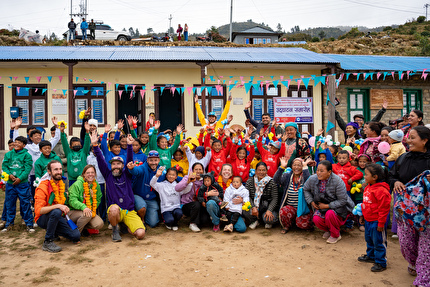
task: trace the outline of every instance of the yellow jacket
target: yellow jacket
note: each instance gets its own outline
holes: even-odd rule
[[[398,143],[393,143],[390,148],[389,155],[386,159],[388,161],[396,161],[399,156],[406,152],[406,150],[402,142],[396,142]]]
[[[227,102],[221,115],[221,116],[216,123],[215,121],[215,130],[216,132],[219,128],[223,128],[223,124],[221,122],[226,119],[228,114],[231,102],[232,101],[227,101]],[[206,120],[203,113],[199,103],[197,102],[196,101],[195,106],[198,116],[199,120],[202,126],[209,125],[206,121]]]
[[[189,164],[187,159],[185,155],[185,158],[184,158],[179,161],[177,161],[174,159],[171,160],[171,167],[176,167],[174,166],[178,165],[183,169],[182,172],[178,172],[178,176],[183,177],[188,174]]]

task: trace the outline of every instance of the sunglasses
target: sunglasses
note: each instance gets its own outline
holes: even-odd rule
[[[148,153],[148,157],[159,157],[159,153],[155,151],[152,151]]]

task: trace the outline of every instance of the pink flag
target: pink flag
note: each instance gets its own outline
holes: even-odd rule
[[[229,81],[229,85],[230,85],[232,81]]]
[[[393,71],[392,70],[391,74],[393,78],[394,80],[395,78],[395,72]]]
[[[260,76],[260,78],[264,78],[264,76]]]
[[[220,80],[218,78],[218,86],[220,84]]]
[[[410,71],[405,72],[407,73],[407,77],[409,80],[409,77]]]
[[[19,78],[17,77],[13,77],[15,81]]]
[[[99,91],[100,90],[96,89],[96,95],[98,96]]]
[[[40,81],[42,77],[41,76],[37,76],[39,77],[36,77],[37,80],[40,84]]]
[[[423,78],[425,81],[428,75],[428,73],[424,73],[426,74],[423,74]]]
[[[222,79],[223,77],[224,76],[220,76],[218,77]]]
[[[146,90],[140,90],[140,92],[142,100],[144,99],[145,91]]]
[[[366,73],[363,73],[363,78],[365,81],[366,77]]]
[[[121,100],[122,95],[123,91],[124,90],[118,90],[118,92],[120,100]]]
[[[85,82],[87,79],[87,78],[83,78]]]
[[[35,90],[35,94],[38,90],[38,89],[37,87]]]
[[[241,76],[240,75],[240,79],[243,84],[243,78],[245,77]]]
[[[59,76],[59,80],[61,84],[63,77],[63,76]]]
[[[400,78],[400,80],[403,80],[404,73],[402,71]]]
[[[280,80],[283,81],[284,76],[280,76]]]
[[[110,88],[111,84],[111,82],[106,83],[108,84],[108,88]]]
[[[270,85],[270,82],[268,81],[266,81],[266,94],[268,90],[268,89]]]
[[[16,91],[18,95],[19,94],[20,88],[21,87],[16,87]]]
[[[58,91],[56,90],[58,89],[53,89],[54,92]]]
[[[170,89],[172,94],[174,94],[176,89],[176,87],[171,87]]]
[[[187,90],[189,95],[193,95],[192,94],[193,87],[186,87]]]
[[[76,96],[77,90],[73,90],[74,98]]]
[[[95,80],[95,83],[98,83],[98,80]]]
[[[424,69],[422,73],[421,79],[422,78],[426,79],[423,77],[427,77],[425,75],[425,71],[428,69]]]
[[[300,79],[298,79],[297,82],[298,87],[298,91],[299,91],[302,80]]]
[[[381,75],[381,73],[379,71],[377,74],[377,79],[378,81]]]
[[[134,92],[130,92],[130,99],[132,99],[134,94]]]
[[[153,90],[155,87],[156,86],[151,86],[151,90]]]
[[[132,85],[132,90],[134,91],[136,86],[137,85]]]

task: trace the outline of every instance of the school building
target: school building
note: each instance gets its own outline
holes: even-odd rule
[[[362,112],[368,120],[379,108],[375,100],[388,95],[381,91],[372,100],[373,90],[401,90],[402,98],[406,100],[401,108],[397,102],[396,110],[390,110],[389,119],[398,117],[412,107],[423,108],[427,117],[426,108],[430,100],[428,79],[421,78],[423,70],[430,66],[430,58],[394,57],[381,57],[376,64],[371,56],[347,56],[318,54],[301,48],[260,48],[188,47],[70,46],[66,47],[44,46],[27,47],[3,46],[0,51],[0,149],[4,149],[9,137],[10,107],[19,107],[19,112],[23,119],[23,128],[29,125],[41,126],[48,132],[52,124],[49,120],[54,116],[68,123],[67,134],[79,135],[80,125],[79,112],[90,107],[94,108],[92,116],[99,121],[99,133],[104,132],[104,125],[108,123],[114,126],[117,120],[129,115],[138,116],[141,122],[138,131],[143,131],[149,112],[155,112],[156,118],[162,120],[161,130],[174,128],[180,123],[184,123],[188,135],[194,136],[200,128],[194,105],[194,94],[207,112],[214,111],[220,116],[229,95],[233,97],[229,113],[234,115],[233,123],[244,125],[245,117],[243,110],[246,103],[252,101],[251,115],[258,120],[265,111],[274,116],[274,97],[311,97],[313,110],[312,123],[299,124],[301,131],[307,130],[313,134],[318,129],[327,126],[326,75],[335,73],[339,83],[336,95],[341,104],[336,107],[348,122],[352,112]],[[400,70],[405,73],[401,80],[391,79],[393,70],[397,78]],[[383,80],[381,75],[376,79],[378,73],[388,72]],[[368,57],[357,62],[355,57]],[[389,97],[399,96],[398,91]],[[25,135],[25,128],[19,134]],[[394,65],[400,61],[404,65]],[[357,73],[361,73],[357,81]]]

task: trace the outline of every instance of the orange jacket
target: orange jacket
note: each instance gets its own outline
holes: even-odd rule
[[[54,204],[57,204],[57,201],[54,199],[52,204],[49,204],[49,201],[51,194],[53,191],[51,184],[49,180],[45,180],[41,182],[40,182],[39,186],[36,188],[35,193],[35,202],[34,206],[35,210],[35,222],[38,222],[37,221],[41,215],[40,212],[41,208]],[[67,196],[66,198],[66,203],[67,201]]]

